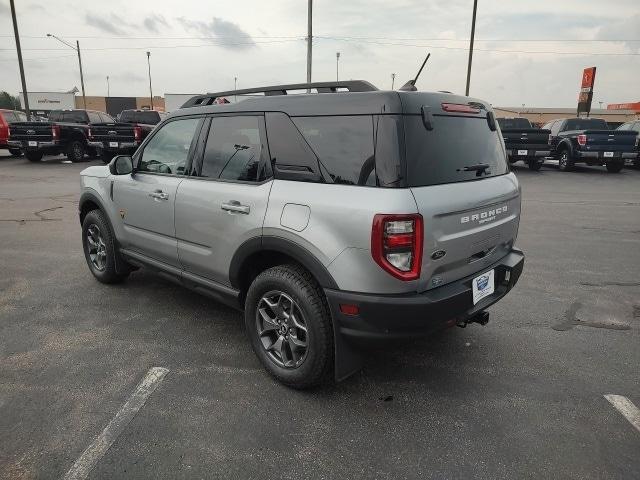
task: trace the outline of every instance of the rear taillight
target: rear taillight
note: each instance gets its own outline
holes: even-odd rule
[[[442,110],[448,112],[463,113],[476,114],[480,113],[480,109],[472,107],[472,106],[465,104],[441,103]]]
[[[376,214],[373,220],[371,242],[371,248],[373,259],[386,271],[397,278],[406,281],[418,279],[420,275],[423,246],[423,219],[421,215],[417,214],[400,215],[396,214]]]
[[[55,140],[60,138],[60,127],[57,125],[53,125],[52,128],[52,138]]]
[[[578,144],[582,146],[586,145],[587,141],[587,137],[585,134],[581,134],[577,136],[577,140]]]
[[[134,125],[134,138],[135,142],[140,142],[142,138],[142,130],[140,126],[136,125],[135,127]]]

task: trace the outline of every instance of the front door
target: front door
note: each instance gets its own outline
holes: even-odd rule
[[[140,151],[136,152],[136,167],[132,175],[114,176],[113,199],[122,221],[124,234],[121,243],[122,247],[172,266],[178,267],[174,209],[177,190],[184,177],[184,172],[192,154],[195,135],[201,120],[197,118],[185,118],[168,122],[158,129]]]
[[[176,214],[176,232],[179,260],[185,271],[229,286],[229,266],[234,253],[242,243],[248,239],[261,236],[272,180],[264,124],[264,117],[259,115],[213,116],[206,136],[206,144],[202,160],[196,163],[195,176],[186,177],[178,187],[175,210]]]

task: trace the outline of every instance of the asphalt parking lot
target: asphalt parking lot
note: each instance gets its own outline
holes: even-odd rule
[[[111,448],[98,459],[88,478],[363,478],[505,478],[640,479],[640,432],[603,397],[608,394],[622,395],[640,407],[640,169],[610,175],[602,167],[578,167],[575,173],[561,173],[552,165],[534,173],[522,166],[514,167],[523,187],[523,212],[518,243],[527,255],[524,273],[514,291],[492,308],[489,325],[450,329],[442,334],[389,349],[371,352],[364,370],[340,384],[306,392],[293,391],[274,382],[262,369],[244,336],[241,314],[141,270],[120,286],[107,286],[94,281],[83,259],[77,211],[80,170],[99,161],[66,165],[60,156],[37,164],[0,154],[0,478],[61,478],[120,411],[152,366],[169,370],[128,424],[120,425]]]

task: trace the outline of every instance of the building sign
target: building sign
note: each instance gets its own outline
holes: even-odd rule
[[[585,68],[583,72],[580,93],[579,92],[577,114],[579,117],[581,113],[586,113],[588,117],[590,112],[593,95],[593,88],[595,80],[596,70],[596,66],[593,67]]]
[[[29,107],[35,111],[45,111],[61,109],[71,109],[75,108],[75,94],[71,93],[53,92],[28,92]],[[20,100],[22,105],[24,105],[24,98],[23,93],[20,93]]]
[[[640,111],[640,102],[632,102],[632,103],[610,104],[607,105],[607,109],[616,110],[632,110],[637,112]]]

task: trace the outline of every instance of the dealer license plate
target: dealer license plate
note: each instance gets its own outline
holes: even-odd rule
[[[36,141],[28,141],[28,146],[31,147],[36,147],[38,146],[38,142]]]
[[[614,156],[614,152],[604,152],[604,157],[612,157]]]
[[[495,277],[494,270],[491,270],[473,279],[472,283],[473,303],[474,305],[484,298],[494,293],[495,288],[494,275]]]
[[[109,142],[109,147],[113,148],[117,148],[118,146],[118,142]]]
[[[518,150],[518,155],[520,156],[524,156],[528,155],[528,150]]]

